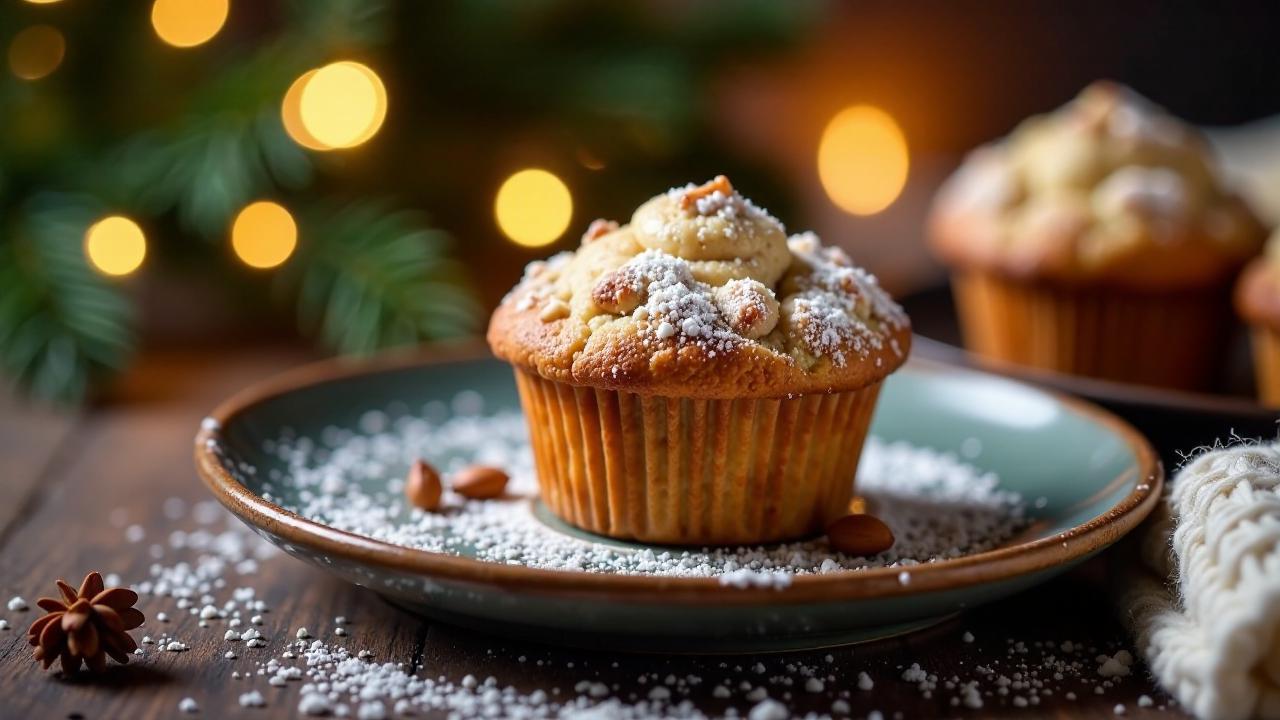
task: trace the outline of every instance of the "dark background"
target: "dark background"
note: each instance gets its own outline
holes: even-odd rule
[[[1052,110],[1097,78],[1119,80],[1196,125],[1233,126],[1280,114],[1279,3],[1041,2],[679,2],[668,0],[598,3],[579,0],[396,2],[389,0],[233,0],[226,24],[205,44],[180,50],[160,42],[150,24],[150,1],[95,3],[64,0],[49,6],[12,1],[0,9],[0,43],[34,23],[55,26],[66,36],[67,55],[55,72],[39,80],[0,79],[0,275],[0,370],[22,387],[61,385],[38,377],[79,377],[89,389],[124,368],[145,347],[206,347],[234,339],[313,337],[326,352],[354,353],[481,332],[488,312],[531,260],[576,245],[580,232],[597,216],[625,220],[640,202],[667,187],[724,173],[794,230],[810,229],[846,248],[900,297],[939,284],[944,276],[924,247],[922,227],[933,193],[968,149],[1003,136],[1028,115]],[[904,132],[912,159],[907,184],[897,202],[873,216],[849,216],[828,199],[816,175],[816,148],[824,126],[842,107],[872,104],[890,113]],[[356,59],[378,72],[389,98],[385,124],[369,142],[348,151],[316,152],[298,149],[279,126],[279,99],[302,72],[339,59]],[[525,249],[506,240],[494,221],[493,198],[503,179],[525,166],[548,169],[569,186],[575,207],[568,230],[551,245]],[[250,272],[226,249],[229,221],[243,204],[265,198],[281,202],[299,221],[298,251],[279,269]],[[77,255],[87,225],[106,213],[126,213],[145,228],[149,251],[142,269],[123,279],[94,277]],[[353,267],[396,268],[396,261],[365,230],[394,215],[386,240],[422,231],[431,280],[357,283]],[[290,158],[289,173],[245,173],[227,158],[271,152]],[[88,293],[73,309],[115,344],[98,353],[56,299]],[[63,267],[32,261],[32,244],[64,247]],[[359,320],[351,289],[357,285],[373,319]],[[326,333],[326,327],[370,323],[371,332]],[[330,283],[312,298],[301,291],[310,276]],[[57,220],[54,230],[32,225],[36,216]],[[120,304],[109,316],[100,298]],[[426,298],[415,311],[404,298]]]

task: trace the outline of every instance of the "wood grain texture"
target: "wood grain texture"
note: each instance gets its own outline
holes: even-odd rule
[[[38,485],[50,463],[58,446],[70,436],[80,417],[78,412],[61,411],[31,403],[7,391],[0,391],[0,486],[8,497],[8,501],[0,503],[0,543],[14,520],[33,502],[37,501],[39,493]]]
[[[993,664],[1007,674],[1020,656],[1014,643],[1073,641],[1109,654],[1126,645],[1103,588],[1104,566],[1097,562],[1035,590],[966,614],[923,633],[861,646],[783,655],[708,657],[628,656],[531,645],[421,620],[381,601],[374,593],[338,581],[305,564],[279,554],[239,584],[255,586],[270,608],[262,632],[277,640],[304,626],[328,641],[370,651],[379,660],[423,665],[428,675],[493,677],[524,691],[558,688],[564,698],[580,680],[603,681],[621,698],[644,697],[652,685],[636,681],[643,672],[702,677],[688,697],[708,715],[722,714],[729,705],[744,713],[750,706],[738,690],[730,700],[713,698],[713,687],[724,679],[751,679],[750,666],[763,661],[769,676],[788,675],[787,663],[812,664],[837,677],[820,693],[807,693],[798,685],[789,689],[794,712],[829,712],[835,691],[849,689],[853,718],[876,710],[905,717],[1114,717],[1115,704],[1125,704],[1128,717],[1184,717],[1176,710],[1137,707],[1137,697],[1147,693],[1161,706],[1169,701],[1149,683],[1142,668],[1099,696],[1090,685],[1072,678],[1045,683],[1060,690],[1034,707],[1013,707],[1009,697],[990,697],[980,712],[950,706],[951,693],[941,688],[928,698],[900,675],[913,661],[942,678],[976,678],[975,666]],[[151,543],[165,543],[171,531],[197,527],[189,517],[175,522],[162,511],[166,498],[182,498],[187,505],[208,499],[190,464],[190,441],[201,418],[217,400],[248,383],[306,359],[300,352],[254,350],[216,357],[166,355],[148,358],[103,406],[94,409],[74,425],[5,419],[0,428],[10,506],[24,508],[0,546],[0,600],[19,593],[29,601],[54,592],[54,578],[78,579],[91,568],[133,580],[146,577]],[[283,649],[278,641],[258,651],[222,641],[223,623],[201,630],[194,616],[173,612],[173,600],[144,596],[137,606],[151,618],[134,636],[168,631],[192,647],[187,653],[162,652],[148,645],[145,658],[100,677],[65,681],[31,663],[24,630],[37,613],[0,611],[15,627],[0,634],[0,717],[179,718],[178,701],[191,696],[201,705],[201,717],[296,717],[299,684],[274,689],[260,676],[248,681],[230,678],[232,671],[247,672]],[[263,692],[268,708],[239,708],[237,696],[251,689]],[[333,617],[349,617],[349,638],[333,637]],[[876,679],[873,691],[857,690],[856,677],[863,670]],[[146,537],[135,544],[125,540],[126,526],[142,526]],[[162,625],[154,618],[159,609],[169,613],[173,621]],[[229,647],[240,655],[234,662],[221,656]],[[56,462],[47,463],[49,448],[57,446]],[[966,630],[976,637],[971,644],[961,640]],[[1092,654],[1081,655],[1092,674]],[[1072,688],[1078,700],[1063,697]]]

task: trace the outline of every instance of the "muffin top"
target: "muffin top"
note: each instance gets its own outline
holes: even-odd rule
[[[1241,199],[1223,186],[1206,141],[1199,133],[1124,86],[1099,81],[1054,113],[1026,119],[1008,138],[974,151],[939,193],[929,222],[934,249],[950,264],[992,269],[1013,276],[1155,288],[1193,287],[1220,283],[1259,251],[1265,231]]]
[[[590,225],[578,250],[529,264],[522,280],[504,299],[491,319],[487,340],[497,356],[558,382],[669,396],[712,398],[769,397],[856,389],[877,382],[904,362],[910,346],[910,321],[870,274],[858,267],[838,248],[824,247],[811,232],[788,237],[782,223],[735,191],[722,175],[703,185],[675,188],[640,205],[627,225],[598,220]]]
[[[1236,289],[1236,306],[1242,317],[1251,323],[1264,325],[1280,331],[1280,227],[1272,235],[1266,246],[1266,252],[1250,264],[1242,275]]]

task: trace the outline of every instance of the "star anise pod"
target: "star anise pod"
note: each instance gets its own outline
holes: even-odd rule
[[[138,600],[137,593],[125,587],[106,589],[100,572],[91,572],[85,578],[78,591],[62,580],[56,581],[62,600],[43,597],[36,604],[48,613],[36,620],[28,631],[28,643],[34,647],[34,659],[48,669],[55,660],[60,660],[63,672],[68,675],[77,672],[83,664],[96,673],[105,670],[107,655],[124,665],[137,646],[127,631],[144,624],[144,615],[133,606]]]

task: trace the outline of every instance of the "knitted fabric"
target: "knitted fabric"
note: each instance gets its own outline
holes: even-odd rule
[[[1121,594],[1121,604],[1141,652],[1159,683],[1196,717],[1217,719],[1280,718],[1280,535],[1280,444],[1257,444],[1217,450],[1202,454],[1176,474],[1165,501],[1155,512],[1141,544],[1142,567]]]

